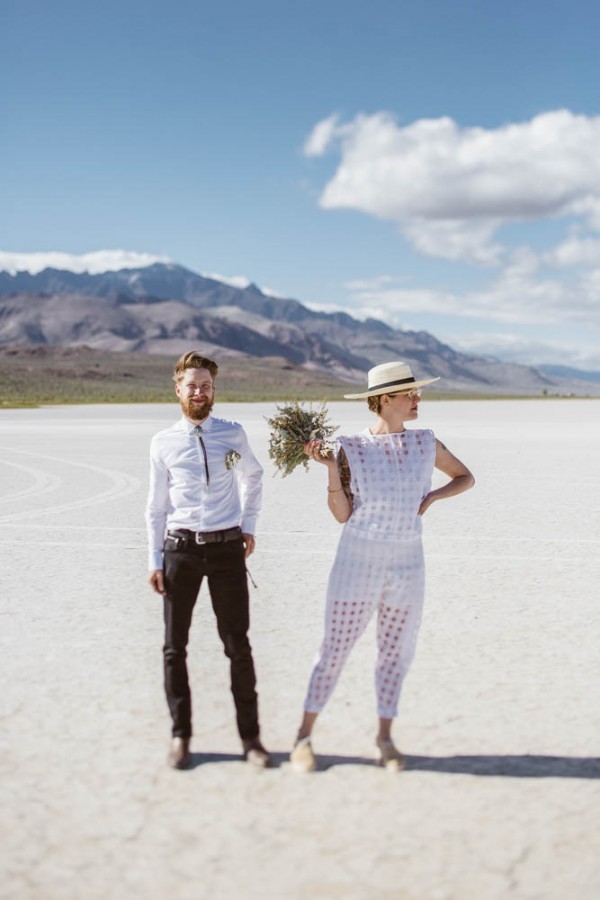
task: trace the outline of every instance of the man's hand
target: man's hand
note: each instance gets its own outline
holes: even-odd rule
[[[148,583],[157,594],[163,595],[166,593],[164,583],[164,579],[163,570],[155,570],[151,572],[149,578]]]
[[[255,540],[254,535],[247,533],[243,533],[242,535],[245,547],[245,557],[247,558],[254,552],[255,548]]]

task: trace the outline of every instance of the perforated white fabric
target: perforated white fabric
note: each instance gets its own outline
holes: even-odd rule
[[[421,537],[422,526],[418,511],[421,500],[429,491],[435,455],[435,438],[430,430],[416,430],[387,435],[371,435],[369,431],[340,439],[340,445],[345,451],[352,475],[353,513],[344,527],[329,580],[325,617],[325,636],[312,672],[304,707],[308,712],[320,712],[329,698],[352,648],[377,609],[377,637],[378,651],[375,678],[378,715],[385,718],[395,718],[402,684],[414,655],[424,596],[424,564]]]

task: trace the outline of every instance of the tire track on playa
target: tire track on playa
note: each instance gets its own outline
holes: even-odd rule
[[[63,479],[58,476],[48,474],[42,470],[33,468],[25,465],[7,460],[1,460],[2,464],[25,473],[34,479],[35,483],[13,493],[0,497],[0,503],[14,503],[15,500],[20,500],[26,497],[37,497],[56,489],[63,483]]]
[[[42,525],[27,523],[20,525],[0,520],[0,529],[10,529],[9,533],[17,534],[24,529],[28,531],[27,545],[45,547],[65,547],[64,534],[70,530],[76,531],[80,539],[74,549],[81,550],[82,548],[99,549],[117,548],[120,550],[140,552],[147,548],[145,530],[132,526],[98,525],[72,525],[68,524],[50,525]],[[124,536],[117,541],[103,542],[98,540],[98,534],[103,532],[113,534],[117,532]],[[2,536],[2,545],[10,545],[21,546],[23,541],[20,537],[8,537]],[[48,540],[48,534],[51,538],[53,534],[64,535],[62,540]],[[41,534],[39,538],[33,537],[31,533],[37,531]],[[85,538],[90,535],[92,539],[90,543],[85,543]],[[125,537],[129,533],[131,537]]]
[[[33,451],[19,450],[19,455],[25,455],[35,460],[53,462],[64,465],[71,469],[75,467],[108,478],[111,483],[108,488],[86,498],[44,507],[43,509],[34,511],[37,514],[58,513],[95,506],[114,500],[121,499],[133,493],[139,489],[141,482],[139,478],[114,470],[70,459],[42,454]],[[0,523],[13,522],[30,517],[35,513],[31,510],[0,516]],[[0,447],[0,451],[7,452],[16,452],[8,448]],[[46,474],[43,470],[38,470],[40,476]],[[64,479],[59,479],[59,484],[65,484]],[[47,474],[48,478],[54,477]]]

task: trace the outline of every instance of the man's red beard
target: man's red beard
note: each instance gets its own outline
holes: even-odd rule
[[[193,420],[202,420],[208,416],[214,405],[214,398],[201,401],[194,398],[180,397],[180,403],[183,413],[189,418]]]

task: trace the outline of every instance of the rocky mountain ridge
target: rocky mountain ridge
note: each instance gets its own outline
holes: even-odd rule
[[[328,313],[311,310],[297,300],[267,296],[254,285],[241,289],[197,274],[177,264],[156,263],[147,267],[93,274],[47,269],[37,274],[0,272],[0,346],[33,345],[88,345],[100,349],[176,355],[196,345],[219,357],[281,357],[306,368],[329,372],[355,384],[369,367],[394,358],[406,360],[420,376],[442,375],[439,389],[499,393],[552,393],[573,391],[572,382],[528,367],[460,353],[426,332],[402,331],[375,319],[358,320],[344,312]]]

